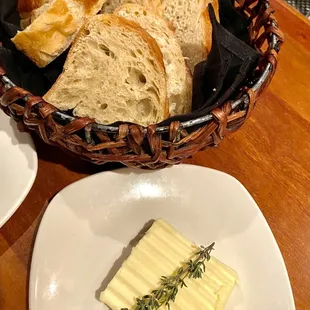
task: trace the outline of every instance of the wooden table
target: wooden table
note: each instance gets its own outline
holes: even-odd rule
[[[310,310],[310,304],[310,23],[302,16],[280,0],[274,0],[273,5],[276,10],[279,23],[286,36],[286,42],[280,54],[278,71],[270,87],[260,100],[257,108],[248,122],[239,132],[227,138],[219,148],[198,153],[189,163],[210,167],[229,173],[241,181],[251,193],[263,212],[277,240],[287,265],[294,293],[297,310]],[[99,168],[69,157],[60,151],[43,144],[38,138],[34,137],[39,157],[39,170],[34,186],[22,205],[11,219],[0,231],[0,310],[28,310],[28,282],[31,253],[39,221],[50,199],[60,190],[71,183],[93,173],[117,167],[117,165],[109,165]]]

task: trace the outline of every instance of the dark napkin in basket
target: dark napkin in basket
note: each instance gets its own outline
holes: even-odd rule
[[[199,110],[203,106],[207,106],[212,109],[227,101],[230,97],[237,89],[247,76],[257,65],[259,54],[252,48],[237,38],[217,22],[213,7],[209,4],[208,8],[213,28],[213,43],[211,51],[207,61],[202,62],[195,67],[193,86],[193,110]]]
[[[235,0],[219,0],[219,4],[220,22],[224,28],[235,36],[240,40],[248,44],[250,43],[248,28],[251,21],[235,9],[234,4]]]
[[[31,62],[24,54],[17,50],[11,40],[20,28],[19,26],[20,22],[20,18],[16,8],[17,4],[17,0],[0,0],[0,41],[2,45],[0,48],[0,64],[3,66],[7,73],[9,78],[17,85],[31,92],[36,95],[43,96],[50,88],[56,80],[62,70],[66,55],[63,55],[45,68],[41,69]]]
[[[213,29],[212,39],[213,41],[211,51],[207,60],[200,63],[195,66],[193,78],[193,112],[187,115],[175,116],[161,124],[167,124],[172,120],[186,121],[195,118],[204,116],[223,103],[230,99],[233,94],[237,91],[239,86],[252,71],[257,66],[259,55],[255,50],[244,42],[237,38],[218,23],[212,6],[210,3],[208,7]]]

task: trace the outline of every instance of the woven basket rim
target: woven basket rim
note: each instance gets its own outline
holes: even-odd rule
[[[180,122],[180,126],[185,129],[188,128],[206,123],[214,118],[212,112],[200,117],[196,117],[192,119],[186,121]],[[273,65],[269,60],[265,68],[265,69],[256,83],[251,88],[256,92],[260,90],[273,71]],[[100,131],[110,133],[115,133],[119,131],[119,127],[123,124],[128,124],[128,122],[120,121],[118,125],[105,125],[95,122],[89,125],[92,130]],[[67,121],[69,123],[77,119],[82,119],[79,117],[75,117],[70,115],[65,111],[61,111],[55,107],[57,110],[53,114],[56,118]],[[248,94],[245,94],[240,98],[231,102],[231,104],[233,109],[237,108],[239,105],[244,104],[246,108],[249,103],[249,98]],[[277,35],[271,33],[271,39],[269,44],[269,48],[278,51],[280,50],[280,40]],[[7,90],[16,86],[10,79],[7,75],[2,75],[0,79],[5,85],[5,87]],[[170,124],[165,126],[160,126],[156,128],[156,133],[163,133],[168,132],[170,128]],[[147,131],[147,127],[156,125],[157,124],[152,124],[148,126],[143,126],[138,124],[134,124],[141,127],[143,131]],[[270,6],[268,2],[264,2],[265,8],[267,10]],[[279,25],[273,20],[272,25],[276,27]],[[23,98],[27,101],[28,98]]]

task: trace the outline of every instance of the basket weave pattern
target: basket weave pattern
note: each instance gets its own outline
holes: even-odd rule
[[[96,164],[103,164],[107,162],[120,162],[130,167],[157,169],[172,164],[177,164],[199,151],[208,147],[217,146],[226,135],[239,129],[249,117],[255,106],[256,100],[269,84],[274,74],[277,64],[277,57],[280,47],[283,42],[283,34],[278,28],[274,13],[267,0],[242,0],[235,3],[245,15],[250,17],[251,21],[249,32],[252,46],[258,50],[262,56],[258,69],[261,77],[261,83],[257,87],[249,88],[244,87],[236,102],[230,101],[215,109],[207,117],[208,121],[202,122],[191,131],[182,123],[175,121],[162,130],[156,125],[151,125],[146,128],[141,126],[123,123],[114,130],[109,130],[108,126],[98,126],[92,118],[72,118],[69,123],[63,124],[54,114],[58,112],[57,108],[46,102],[40,97],[35,96],[25,90],[14,85],[6,76],[6,72],[0,66],[0,105],[4,112],[13,118],[18,124],[19,130],[36,131],[45,142],[62,148]]]

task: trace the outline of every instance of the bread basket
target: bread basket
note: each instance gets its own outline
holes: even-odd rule
[[[276,70],[278,52],[283,41],[283,37],[268,1],[264,0],[241,0],[236,2],[236,6],[245,16],[250,18],[249,34],[252,46],[260,53],[261,57],[259,65],[256,70],[256,79],[250,83],[251,87],[244,86],[234,100],[230,100],[203,117],[195,118],[183,122],[177,121],[171,121],[167,126],[161,126],[156,124],[145,127],[133,124],[123,123],[109,126],[97,124],[92,118],[76,118],[59,110],[39,97],[15,85],[9,78],[3,68],[0,67],[0,105],[2,110],[16,121],[20,130],[35,131],[48,144],[57,146],[74,154],[81,158],[99,165],[109,162],[120,162],[126,166],[139,168],[154,169],[162,168],[168,165],[178,164],[195,153],[208,147],[217,146],[226,135],[239,129],[249,117],[255,106],[256,101],[269,84]]]

